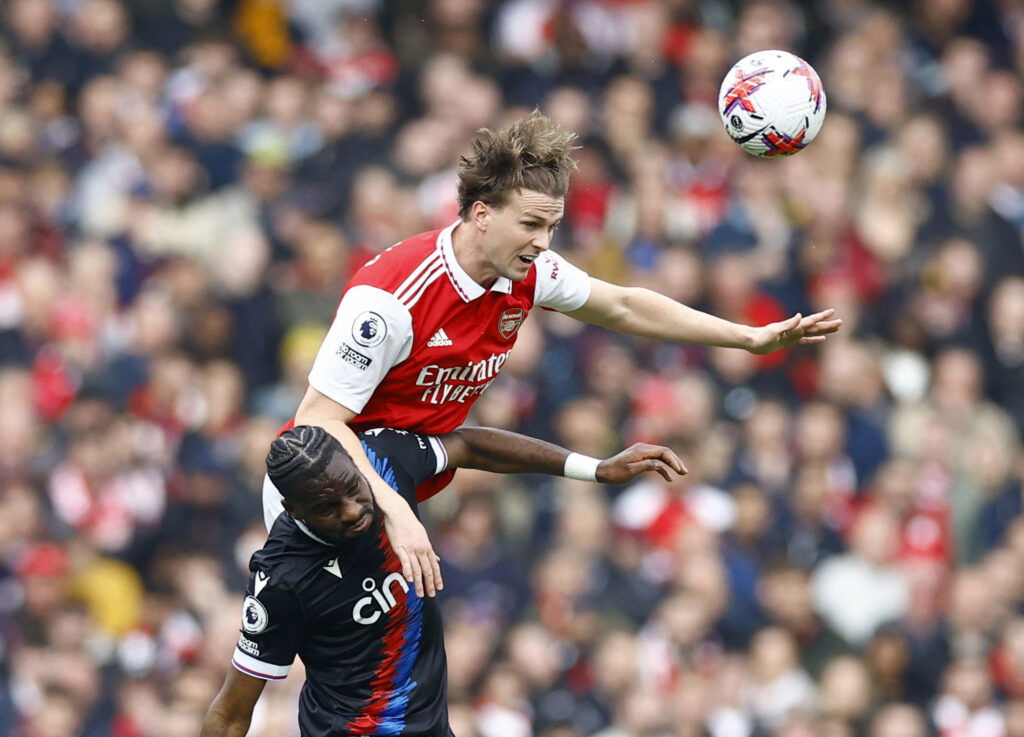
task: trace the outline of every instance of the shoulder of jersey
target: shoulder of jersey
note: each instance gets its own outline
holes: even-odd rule
[[[417,300],[427,286],[444,273],[444,264],[437,245],[439,229],[415,235],[396,244],[377,255],[356,272],[347,287],[363,285],[375,287],[394,294],[399,301],[405,304]]]
[[[255,564],[265,572],[276,571],[298,573],[314,565],[319,558],[323,557],[324,549],[306,538],[302,533],[294,529],[275,525],[264,547],[255,553]]]

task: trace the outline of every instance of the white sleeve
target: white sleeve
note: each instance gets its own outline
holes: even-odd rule
[[[591,296],[591,280],[586,272],[570,263],[556,253],[547,250],[535,262],[537,276],[534,302],[537,306],[550,308],[562,312],[569,312],[581,308]]]
[[[377,387],[391,368],[409,356],[413,340],[412,321],[408,310],[390,293],[372,286],[360,285],[352,288],[344,295],[333,323],[320,348],[308,378],[309,384],[318,391],[355,413],[361,412]]]
[[[434,454],[435,460],[435,475],[440,473],[446,469],[448,465],[448,454],[439,437],[435,436],[427,436],[428,443]]]

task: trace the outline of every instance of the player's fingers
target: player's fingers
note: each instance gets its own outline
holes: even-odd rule
[[[662,446],[644,445],[644,451],[645,457],[652,459],[656,459],[667,467],[681,474],[685,473],[685,468],[677,455],[667,447]]]
[[[421,598],[424,596],[424,588],[422,571],[418,557],[415,555],[407,555],[412,573],[412,577],[408,579],[413,583],[416,595]]]
[[[688,472],[682,461],[676,453],[667,448],[662,448],[660,456],[661,460],[674,470],[680,475],[684,475]]]
[[[820,343],[825,342],[826,338],[825,336],[806,336],[800,339],[799,344],[804,345]]]
[[[433,574],[433,578],[437,591],[443,590],[444,586],[440,565],[439,564],[440,558],[437,554],[432,554],[431,559],[431,566]]]
[[[404,546],[398,546],[396,549],[396,554],[399,559],[402,569],[402,574],[406,581],[413,583],[414,579],[412,567],[410,561],[410,557]]]
[[[801,324],[803,318],[800,312],[791,318],[779,324],[779,328],[776,339],[785,341],[793,339],[802,335],[803,331]]]
[[[834,333],[841,327],[842,323],[841,319],[821,322],[816,324],[807,330],[807,334],[815,335],[820,334]]]
[[[801,313],[796,313],[795,315],[780,324],[780,333],[785,333],[793,330],[799,327],[800,323],[803,318]]]
[[[654,472],[666,478],[666,480],[671,481],[671,477],[668,473],[668,467],[660,460],[656,458],[648,458],[643,464],[643,471],[648,472]]]
[[[430,551],[422,551],[418,557],[418,561],[422,574],[425,592],[428,597],[432,597],[436,596],[436,590],[434,574],[434,565],[430,559]]]

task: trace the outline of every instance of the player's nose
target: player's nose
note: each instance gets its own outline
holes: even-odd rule
[[[533,247],[542,252],[547,250],[550,248],[551,238],[551,233],[546,229],[534,236],[531,243]]]
[[[340,519],[347,524],[352,524],[358,521],[364,512],[364,506],[354,499],[346,499],[342,501]]]

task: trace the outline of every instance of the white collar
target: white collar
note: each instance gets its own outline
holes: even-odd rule
[[[437,247],[441,255],[446,272],[454,288],[464,302],[470,302],[484,295],[488,290],[476,282],[463,268],[456,259],[453,247],[452,234],[454,230],[462,221],[460,219],[441,231],[437,239]],[[509,294],[512,290],[512,281],[505,277],[499,277],[489,290]]]
[[[292,517],[293,520],[301,531],[314,540],[324,545],[331,547],[337,547],[324,540],[311,531],[303,522],[296,518]]]

